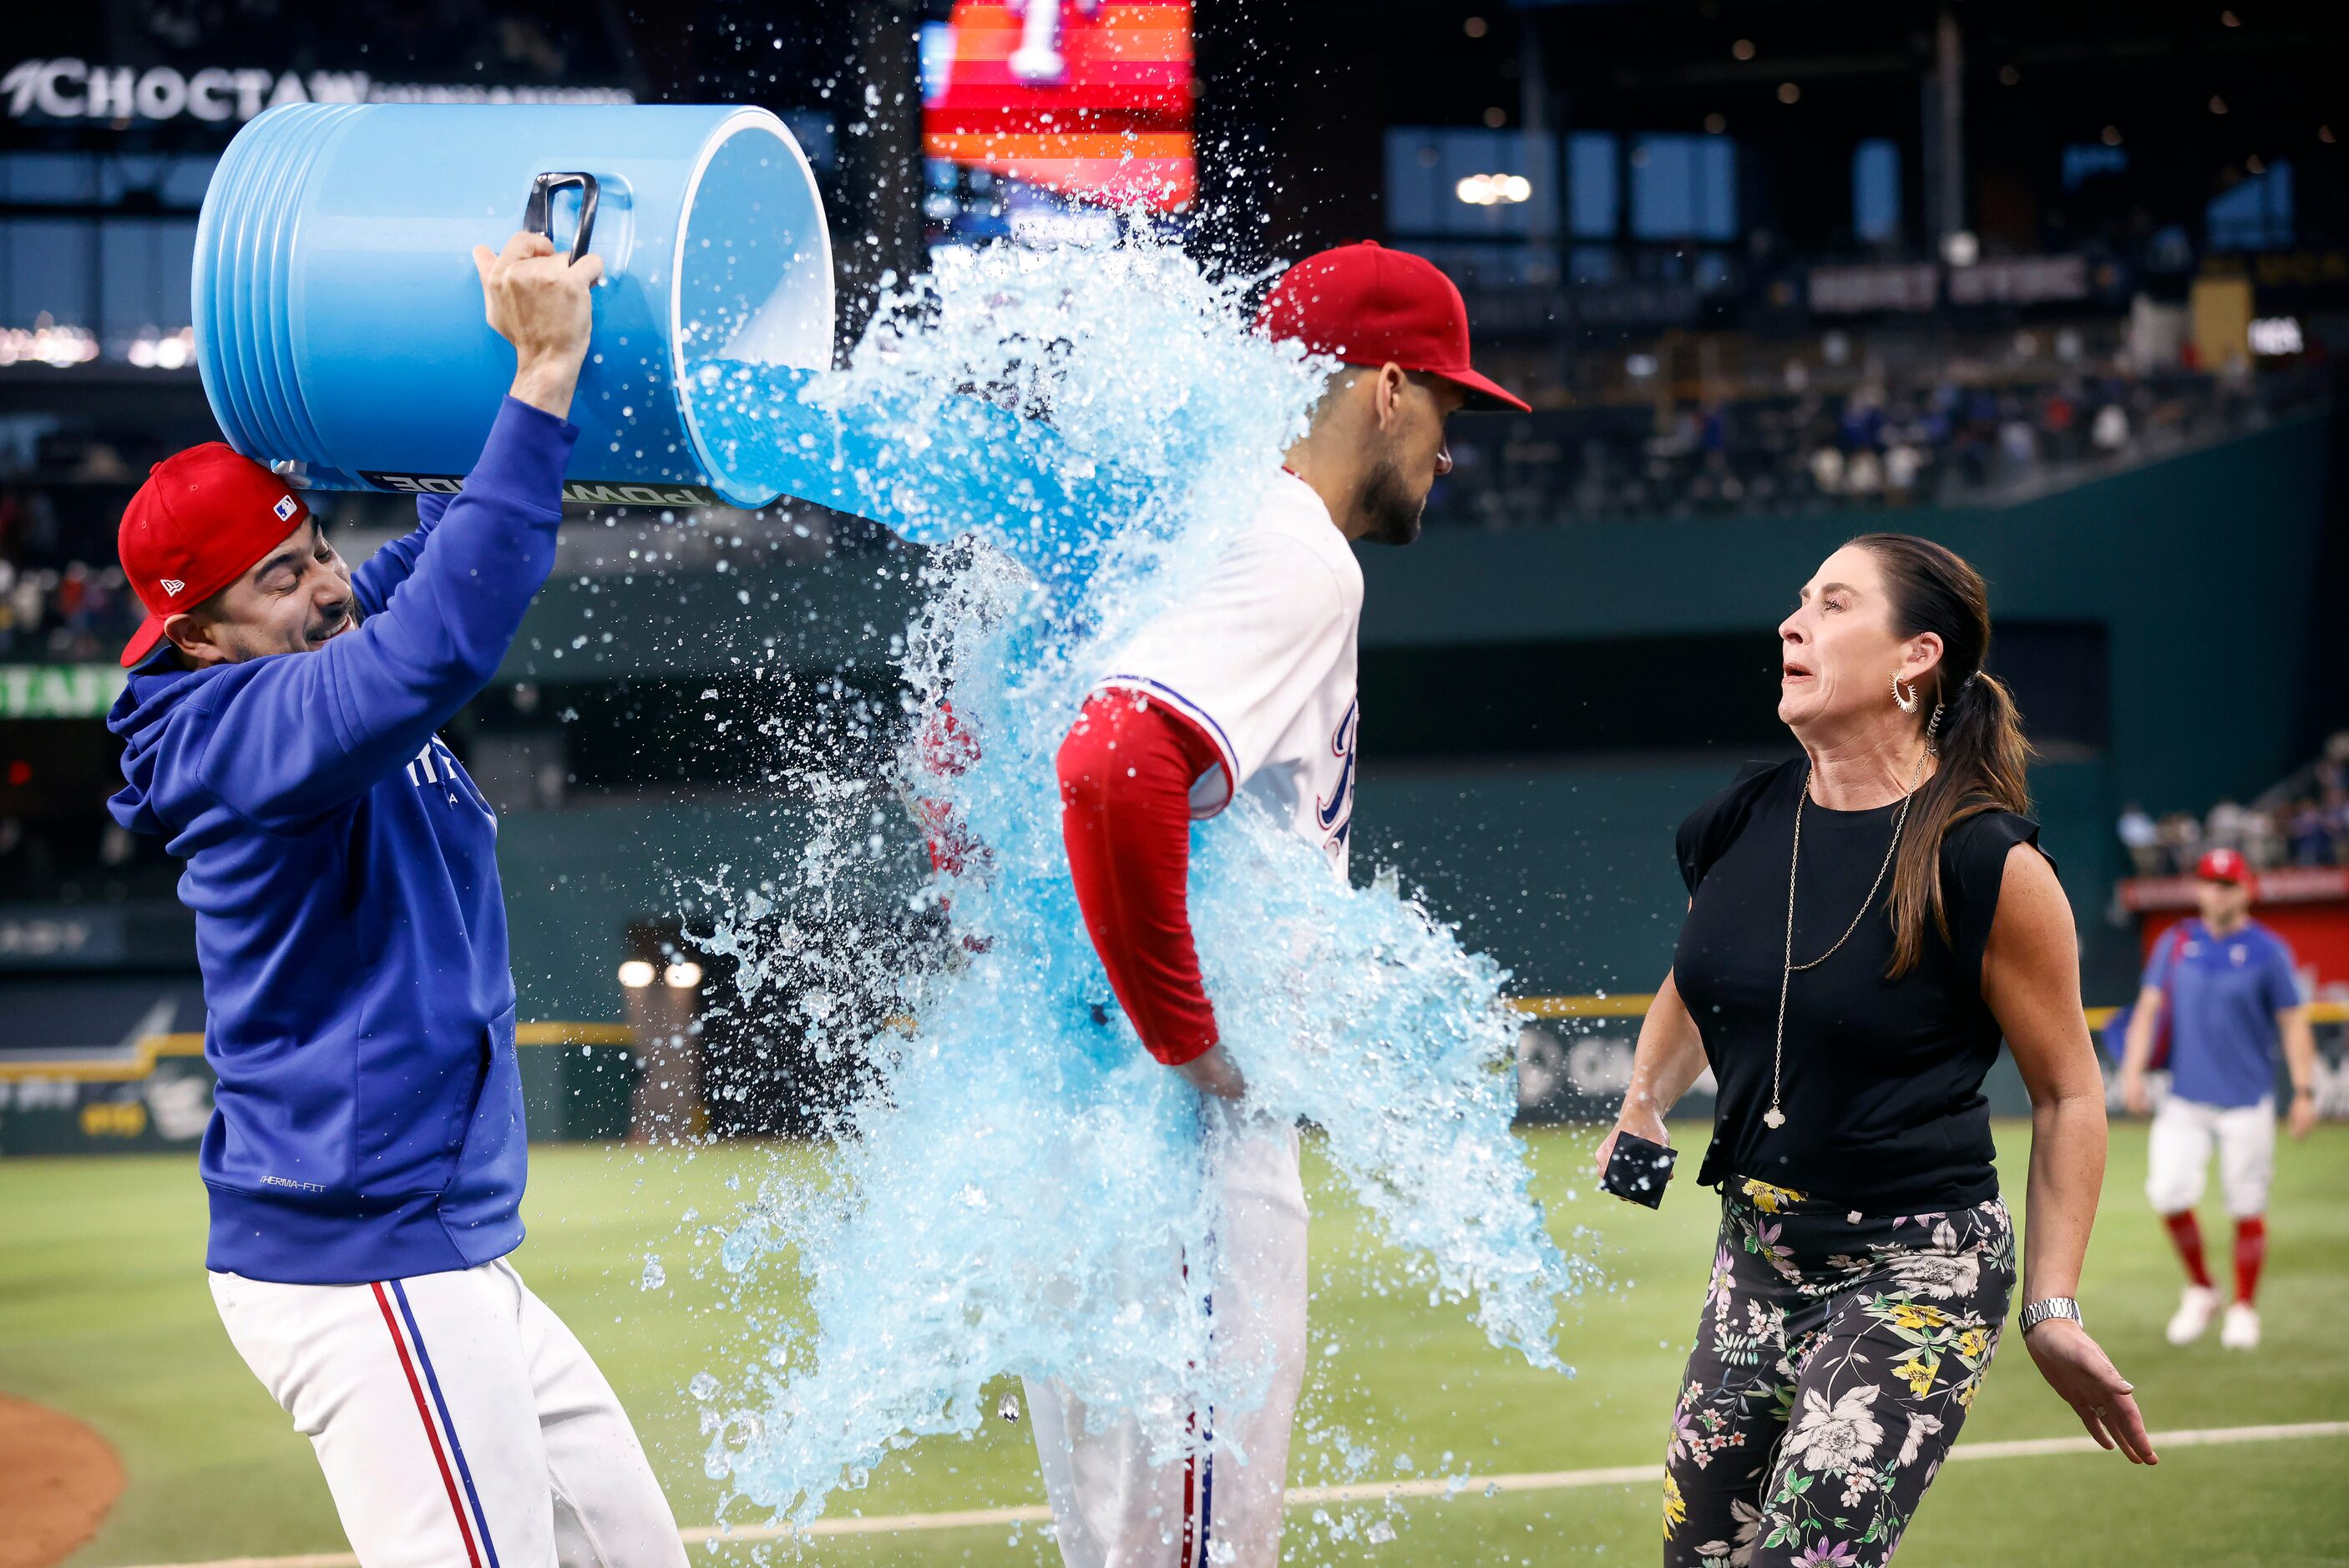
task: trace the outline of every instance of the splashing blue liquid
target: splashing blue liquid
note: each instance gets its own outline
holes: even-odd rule
[[[1145,1053],[1118,1010],[1076,909],[1061,841],[1052,755],[1112,647],[1179,595],[1255,510],[1331,367],[1244,331],[1240,282],[1212,281],[1177,252],[1137,239],[1106,251],[957,253],[878,318],[845,371],[814,377],[720,363],[700,370],[700,428],[768,483],[877,516],[935,551],[904,674],[924,706],[948,701],[976,752],[942,772],[909,747],[895,785],[946,811],[980,849],[920,894],[945,906],[952,961],[895,981],[912,1027],[831,1042],[865,1083],[820,1175],[771,1177],[719,1250],[747,1291],[772,1266],[797,1274],[804,1308],[737,1369],[734,1415],[712,1419],[709,1467],[753,1506],[806,1522],[890,1452],[930,1434],[975,1432],[989,1411],[983,1386],[1004,1373],[1060,1379],[1093,1411],[1133,1415],[1162,1455],[1177,1453],[1191,1408],[1248,1409],[1264,1398],[1270,1368],[1246,1365],[1205,1373],[1208,1323],[1170,1259],[1206,1255],[1215,1217],[1206,1170],[1215,1132],[1195,1092]],[[1513,1119],[1515,1022],[1501,1000],[1506,975],[1387,880],[1363,890],[1333,877],[1320,851],[1246,800],[1193,831],[1192,918],[1225,1041],[1266,1113],[1318,1126],[1330,1162],[1437,1298],[1464,1303],[1493,1344],[1557,1369],[1557,1306],[1582,1281],[1547,1235]],[[740,957],[748,1001],[795,964],[807,985],[806,913],[851,875],[859,832],[822,828],[773,898],[705,884],[725,913],[712,944]],[[812,769],[812,810],[854,818],[871,792]]]

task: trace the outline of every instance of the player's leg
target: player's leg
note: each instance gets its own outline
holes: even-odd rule
[[[217,1273],[211,1276],[213,1295],[233,1345],[302,1432],[311,1439],[360,1568],[554,1568],[554,1516],[533,1390],[508,1293],[482,1268],[368,1285],[316,1286],[260,1282]]]
[[[1059,1378],[1023,1378],[1026,1405],[1055,1535],[1065,1568],[1180,1568],[1183,1465],[1153,1462],[1151,1443],[1136,1418],[1121,1414],[1104,1418]],[[1184,1259],[1171,1245],[1160,1257],[1135,1264],[1152,1277],[1130,1283],[1126,1292],[1163,1289],[1184,1277]]]
[[[2234,1291],[2221,1329],[2221,1346],[2240,1349],[2257,1348],[2261,1328],[2255,1300],[2267,1245],[2265,1217],[2273,1176],[2276,1143],[2276,1119],[2272,1099],[2263,1099],[2254,1106],[2228,1109],[2218,1118],[2216,1129],[2222,1191],[2234,1227],[2232,1256]]]
[[[2209,1270],[2196,1208],[2203,1194],[2214,1139],[2215,1118],[2212,1109],[2171,1094],[2156,1111],[2148,1135],[2147,1194],[2178,1253],[2189,1278],[2180,1303],[2166,1331],[2170,1343],[2182,1346],[2200,1336],[2216,1313],[2220,1303]]]
[[[1098,1430],[1087,1430],[1089,1408],[1056,1380],[1027,1379],[1023,1385],[1055,1535],[1067,1568],[1181,1568],[1182,1465],[1153,1465],[1139,1424],[1130,1418],[1115,1419]]]
[[[1772,1455],[1784,1434],[1789,1380],[1782,1369],[1787,1352],[1788,1305],[1800,1305],[1782,1277],[1747,1247],[1744,1229],[1725,1212],[1708,1291],[1672,1415],[1664,1482],[1663,1525],[1665,1568],[1690,1568],[1730,1559],[1742,1562],[1757,1539],[1762,1490]]]
[[[489,1265],[508,1277],[516,1298],[519,1330],[528,1362],[552,1493],[556,1558],[562,1568],[684,1568],[687,1557],[672,1511],[624,1408],[593,1358],[564,1323],[528,1289],[508,1262]]]
[[[1307,1353],[1308,1214],[1301,1183],[1297,1133],[1284,1128],[1238,1132],[1221,1154],[1223,1193],[1211,1296],[1212,1352],[1223,1382],[1267,1380],[1264,1400],[1246,1412],[1205,1412],[1205,1449],[1185,1477],[1185,1564],[1214,1564],[1217,1568],[1270,1568],[1279,1561],[1288,1456]]]
[[[1026,1394],[1056,1537],[1068,1568],[1268,1568],[1278,1560],[1288,1448],[1304,1374],[1308,1221],[1294,1133],[1287,1129],[1245,1132],[1227,1126],[1226,1110],[1208,1109],[1208,1157],[1219,1173],[1216,1258],[1206,1277],[1216,1370],[1268,1379],[1264,1401],[1246,1412],[1198,1411],[1199,1451],[1185,1460],[1154,1465],[1138,1422],[1118,1418],[1089,1431],[1087,1407],[1058,1381],[1027,1380]]]

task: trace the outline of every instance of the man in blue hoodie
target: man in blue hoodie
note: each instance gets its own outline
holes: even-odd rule
[[[564,471],[578,431],[565,419],[589,341],[596,257],[568,266],[543,236],[519,234],[498,254],[476,249],[489,325],[516,346],[517,376],[460,495],[419,500],[419,528],[349,572],[295,493],[265,469],[213,442],[160,463],[124,513],[119,557],[150,614],[122,655],[132,674],[108,722],[127,745],[114,816],[187,861],[179,891],[196,916],[216,1106],[200,1156],[212,1213],[206,1267],[233,1345],[314,1445],[351,1542],[364,1568],[685,1564],[675,1522],[622,1407],[584,1348],[505,1260],[521,1241],[526,1147],[494,815],[437,730],[492,678],[554,559]]]

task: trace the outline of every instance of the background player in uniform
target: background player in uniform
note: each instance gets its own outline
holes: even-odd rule
[[[2176,1244],[2189,1281],[2167,1332],[2171,1344],[2187,1345],[2205,1331],[2219,1305],[2196,1214],[2215,1146],[2223,1193],[2234,1223],[2234,1295],[2220,1331],[2222,1346],[2253,1349],[2261,1337],[2255,1295],[2267,1244],[2265,1219],[2275,1150],[2274,1056],[2281,1041],[2293,1088],[2288,1120],[2294,1140],[2304,1138],[2316,1121],[2314,1040],[2289,946],[2273,932],[2250,918],[2251,872],[2238,851],[2221,848],[2204,854],[2198,868],[2200,916],[2176,924],[2156,943],[2127,1032],[2121,1083],[2128,1109],[2144,1114],[2153,1099],[2148,1074],[2158,1019],[2168,1016],[2170,1083],[2151,1126],[2147,1194]]]
[[[1258,327],[1343,362],[1251,525],[1231,542],[1200,588],[1144,627],[1107,668],[1058,755],[1071,872],[1090,934],[1121,1003],[1147,1049],[1204,1091],[1202,1130],[1222,1199],[1216,1258],[1182,1263],[1203,1284],[1219,1362],[1276,1368],[1263,1405],[1220,1425],[1213,1409],[1193,1412],[1194,1449],[1184,1462],[1154,1467],[1133,1422],[1086,1431],[1086,1410],[1056,1387],[1030,1387],[1040,1458],[1063,1556],[1071,1568],[1202,1568],[1208,1563],[1267,1568],[1278,1561],[1287,1450],[1306,1357],[1307,1220],[1294,1129],[1251,1114],[1240,1074],[1219,1046],[1215,1014],[1202,980],[1185,901],[1189,825],[1247,792],[1324,849],[1334,874],[1344,874],[1355,783],[1357,635],[1363,582],[1349,542],[1411,542],[1434,479],[1450,469],[1444,423],[1457,409],[1526,407],[1471,368],[1466,314],[1459,292],[1431,263],[1365,243],[1309,256],[1278,280]],[[1247,1463],[1229,1462],[1234,1438]]]
[[[109,724],[127,743],[115,817],[186,860],[180,892],[195,913],[217,1105],[200,1155],[212,1212],[207,1263],[217,1308],[240,1355],[312,1442],[363,1568],[521,1568],[549,1564],[684,1564],[677,1527],[623,1408],[582,1346],[503,1260],[521,1242],[526,1148],[494,815],[437,731],[492,677],[554,558],[563,474],[578,431],[565,420],[590,335],[595,257],[569,267],[543,237],[519,234],[500,256],[476,250],[490,325],[517,347],[517,375],[462,494],[419,500],[420,527],[351,573],[282,480],[216,442],[159,464],[125,512],[120,560],[150,614],[121,656],[132,673]]]

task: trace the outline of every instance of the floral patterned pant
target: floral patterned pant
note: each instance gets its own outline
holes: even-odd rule
[[[1724,1214],[1706,1305],[1673,1414],[1662,1504],[1666,1568],[1874,1568],[1889,1562],[1979,1390],[2017,1280],[2011,1216],[1998,1199],[1950,1213],[1872,1217],[1759,1181],[1732,1181],[1724,1187]]]

